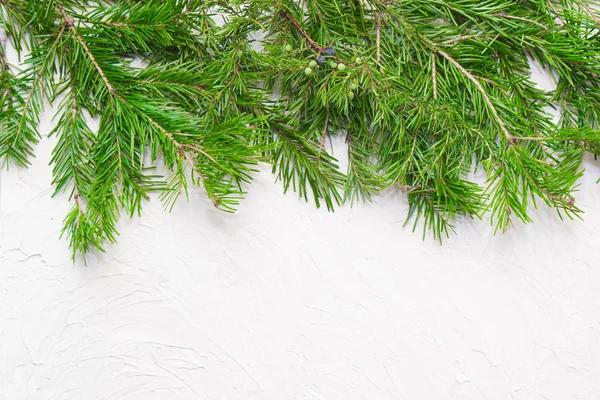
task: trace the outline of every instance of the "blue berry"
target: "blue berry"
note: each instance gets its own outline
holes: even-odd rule
[[[324,54],[328,56],[334,56],[335,54],[335,50],[332,48],[329,47],[324,50]]]
[[[318,64],[322,64],[326,62],[326,60],[324,56],[318,56],[316,60]]]

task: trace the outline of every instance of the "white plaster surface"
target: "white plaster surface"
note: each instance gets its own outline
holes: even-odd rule
[[[155,197],[146,206],[142,218],[122,221],[120,242],[104,254],[90,257],[89,266],[72,265],[66,242],[58,239],[63,217],[69,207],[66,197],[51,198],[49,159],[53,141],[45,137],[30,168],[0,171],[0,400],[41,399],[72,400],[269,399],[326,400],[432,399],[557,400],[600,399],[600,230],[600,187],[594,182],[600,175],[598,165],[591,160],[576,201],[586,212],[585,221],[560,222],[553,212],[539,211],[534,225],[516,227],[506,235],[494,237],[488,222],[458,221],[457,234],[442,247],[402,227],[407,208],[402,194],[386,193],[374,203],[327,213],[286,194],[267,171],[258,174],[247,199],[235,215],[220,214],[198,190],[189,203],[180,202],[169,216]],[[49,117],[41,124],[45,135],[52,127]]]

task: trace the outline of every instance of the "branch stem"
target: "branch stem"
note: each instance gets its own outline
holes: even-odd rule
[[[73,18],[69,17],[61,3],[57,4],[57,8],[63,19],[63,27],[67,28],[71,31],[75,38],[79,43],[90,60],[92,64],[105,84],[110,93],[114,95],[116,93],[115,89],[108,79],[92,53],[89,49],[86,43],[78,32]]]
[[[377,63],[381,65],[381,16],[379,12],[375,12],[376,24],[376,39],[377,59]]]
[[[293,16],[287,12],[283,12],[286,19],[288,19],[295,28],[307,41],[311,47],[312,47],[320,53],[324,52],[324,47],[323,47],[316,43]]]
[[[468,79],[474,84],[477,89],[483,96],[484,100],[491,112],[493,117],[496,121],[505,137],[509,142],[513,143],[516,139],[508,130],[504,122],[500,116],[493,103],[485,90],[481,84],[478,79],[477,79],[457,61],[441,49],[436,49],[437,53],[447,60],[453,65]]]

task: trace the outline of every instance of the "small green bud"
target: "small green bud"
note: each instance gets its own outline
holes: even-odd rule
[[[351,100],[353,100],[355,96],[354,92],[348,92],[348,98]]]
[[[313,60],[314,61],[310,61],[309,66],[310,68],[314,68],[317,67],[317,62]]]
[[[351,83],[350,87],[352,91],[353,90],[357,90],[358,86],[356,83]]]
[[[243,54],[242,50],[237,50],[236,52],[236,56],[239,58],[243,56]]]
[[[357,64],[361,64],[362,62],[362,58],[360,57],[356,57],[355,62]]]
[[[313,73],[313,72],[312,68],[308,67],[304,70],[305,75],[307,76],[311,76]]]
[[[291,44],[287,44],[285,47],[285,49],[288,53],[289,52],[293,49],[292,48]]]
[[[337,69],[340,71],[344,71],[346,69],[346,65],[342,63],[341,63],[337,65]]]
[[[330,67],[332,68],[336,68],[338,65],[335,61],[331,61],[330,63]]]

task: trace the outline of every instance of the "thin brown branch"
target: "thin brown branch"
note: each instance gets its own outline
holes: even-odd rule
[[[377,59],[377,63],[381,65],[381,16],[379,12],[375,12],[376,24],[376,39]]]
[[[565,21],[561,18],[559,13],[557,9],[552,2],[552,0],[548,0],[548,2],[547,2],[549,6],[552,10],[554,13],[556,18],[558,18],[561,22],[563,26],[565,23]]]
[[[413,187],[408,189],[407,194],[409,194],[416,191],[421,189],[421,185],[419,185],[421,184],[417,185]]]
[[[179,145],[183,148],[187,148],[203,155],[207,158],[210,159],[213,163],[222,168],[220,164],[209,154],[200,146],[195,144],[181,144]],[[174,142],[179,144],[174,138],[173,140]]]
[[[447,40],[442,43],[446,44],[453,44],[458,42],[464,40],[481,37],[486,36],[482,34],[472,34],[470,35],[466,35],[460,36],[453,38]]]
[[[103,25],[105,26],[119,28],[126,28],[137,27],[135,28],[144,27],[149,28],[164,27],[167,25],[165,24],[134,24],[120,23],[116,23],[105,21],[89,21],[95,24]]]
[[[192,144],[183,144],[178,141],[174,136],[161,125],[149,116],[145,115],[148,122],[158,130],[166,137],[171,141],[177,150],[181,154],[186,153],[186,149],[188,150],[192,150],[206,157],[218,166],[221,167],[217,161],[204,150],[201,146]],[[122,100],[130,105],[126,100]]]
[[[188,150],[193,151],[206,157],[209,159],[219,167],[222,168],[216,160],[206,152],[203,148],[198,145],[187,144],[183,144],[177,141],[173,135],[148,115],[146,117],[147,121],[152,125],[166,137],[168,138],[175,147],[178,154],[183,157],[192,169],[198,176],[201,182],[205,185],[205,177],[199,169],[197,168],[193,158]],[[207,189],[209,196],[215,207],[218,207],[218,198],[214,198]]]
[[[63,27],[69,29],[73,34],[75,38],[79,43],[90,60],[92,64],[105,84],[110,93],[114,95],[117,92],[106,76],[93,54],[89,49],[86,43],[81,36],[76,28],[74,19],[68,16],[64,8],[61,4],[57,4],[57,8],[63,20]]]
[[[600,20],[596,14],[594,12],[585,2],[580,2],[579,4],[584,8],[593,20],[594,21],[596,25],[600,25]]]
[[[10,70],[10,66],[7,58],[6,57],[5,51],[4,47],[2,43],[0,43],[0,63],[4,72],[9,72]]]
[[[180,155],[182,155],[190,166],[191,166],[192,170],[197,174],[199,179],[205,187],[206,190],[205,176],[199,171],[195,164],[194,160],[191,155],[187,152],[181,152]],[[217,207],[219,206],[219,199],[212,194],[211,191],[207,190],[206,191],[214,206]]]
[[[287,12],[282,13],[284,14],[285,18],[289,20],[294,27],[307,41],[311,47],[312,47],[320,53],[324,52],[324,48],[315,42],[308,34],[300,24],[292,15]]]
[[[509,142],[514,143],[515,137],[509,132],[490,98],[478,79],[477,79],[467,70],[459,63],[453,58],[441,49],[436,49],[437,53],[447,60],[453,65],[468,79],[474,84],[483,97],[485,102],[487,105],[505,137]]]
[[[513,140],[526,141],[548,141],[557,140],[552,138],[538,137],[514,137],[513,135]]]
[[[6,7],[12,8],[16,7],[14,3],[10,0],[0,0],[0,5],[2,5]]]
[[[431,56],[432,64],[432,75],[433,87],[433,91],[434,99],[437,99],[437,76],[436,57],[435,57],[432,52],[432,58]]]
[[[99,65],[83,39],[77,32],[75,27],[71,26],[70,28],[74,34],[77,40],[80,44],[84,50],[86,54],[90,59],[90,61],[98,73],[101,78],[104,82],[107,88],[111,94],[115,94],[116,90],[115,89],[108,79]]]
[[[541,28],[545,31],[548,30],[548,27],[544,25],[537,21],[522,17],[514,16],[510,15],[506,13],[497,13],[492,15],[503,18],[517,20],[530,23],[536,25]]]
[[[409,194],[422,188],[420,184],[415,186],[405,185],[399,185],[400,190],[401,190]]]
[[[505,96],[510,97],[511,95],[509,92],[504,89],[496,82],[490,79],[484,77],[478,76],[476,78],[489,84],[495,87],[505,95]]]

